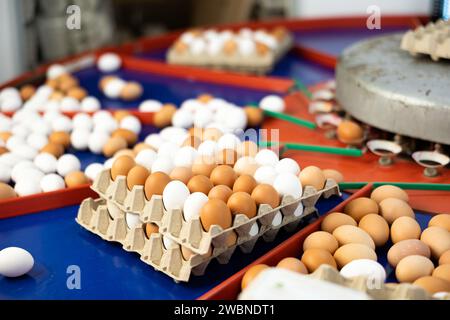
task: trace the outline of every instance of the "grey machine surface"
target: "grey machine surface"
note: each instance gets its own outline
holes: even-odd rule
[[[400,49],[402,34],[396,34],[377,38],[360,42],[345,50],[340,58],[336,69],[337,91],[337,99],[340,105],[355,118],[376,128],[414,138],[450,145],[450,60],[432,61],[429,56],[412,56],[407,52]]]

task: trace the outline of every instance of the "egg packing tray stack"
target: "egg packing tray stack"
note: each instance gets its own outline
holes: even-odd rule
[[[86,199],[80,207],[77,222],[83,227],[107,241],[120,243],[126,251],[138,253],[143,261],[177,281],[188,282],[192,274],[198,276],[204,275],[206,268],[213,259],[217,259],[220,264],[227,264],[238,246],[245,253],[251,252],[259,238],[263,238],[267,242],[273,241],[282,228],[291,231],[295,230],[303,218],[317,212],[315,205],[322,196],[328,198],[334,195],[340,195],[339,187],[334,180],[327,180],[324,190],[318,191],[311,187],[306,187],[302,198],[283,197],[280,207],[274,209],[267,205],[261,205],[257,215],[251,219],[242,214],[235,215],[233,226],[225,231],[220,226],[212,226],[209,232],[205,232],[199,218],[195,218],[189,221],[184,221],[182,210],[174,210],[168,211],[164,208],[162,196],[153,196],[150,200],[146,199],[143,186],[136,186],[130,191],[127,186],[126,177],[120,176],[112,182],[110,170],[105,170],[98,175],[91,188],[100,196],[100,200]],[[126,213],[140,216],[140,224],[134,229],[129,229],[126,220]],[[159,227],[159,234],[152,234],[148,239],[144,231],[146,223],[153,223]],[[186,262],[183,257],[181,246],[190,250],[194,255]],[[232,231],[236,233],[237,239],[236,243],[230,246],[227,242]],[[162,238],[168,238],[176,244],[172,248],[166,249]],[[281,222],[273,227],[273,223],[280,212],[282,217]],[[256,223],[258,227],[258,233],[252,236],[250,232]]]
[[[450,59],[450,21],[439,20],[435,23],[428,23],[425,27],[421,26],[414,30],[406,33],[402,39],[401,48],[404,50],[409,51],[412,55],[423,54],[430,55],[433,60],[437,61],[441,58],[446,59]]]
[[[322,265],[313,273],[305,277],[311,277],[318,280],[322,280],[328,282],[351,289],[366,293],[369,297],[375,300],[431,300],[429,299],[440,300],[434,298],[422,288],[411,284],[398,284],[394,283],[382,284],[377,285],[367,278],[363,277],[358,277],[350,279],[342,276],[337,270],[330,266],[326,265]],[[245,290],[239,297],[240,300],[247,300]],[[447,294],[443,299],[450,300],[450,295]]]

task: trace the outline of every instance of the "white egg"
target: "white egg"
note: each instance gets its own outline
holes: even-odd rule
[[[13,153],[25,159],[31,160],[35,158],[37,156],[38,152],[37,150],[32,147],[24,144],[19,146],[13,150]]]
[[[29,169],[30,168],[34,169],[38,169],[37,167],[32,161],[28,160],[24,160],[17,163],[13,166],[11,172],[10,170],[10,175],[11,179],[15,182],[19,180],[19,178],[25,169]]]
[[[290,173],[283,173],[278,175],[274,182],[273,186],[281,196],[291,196],[295,199],[300,199],[303,193],[303,189],[300,181],[297,175]]]
[[[95,131],[89,136],[88,143],[88,147],[91,152],[95,154],[101,154],[103,150],[103,148],[109,140],[110,138],[109,134],[102,132]]]
[[[140,215],[132,213],[126,213],[126,217],[125,215],[127,225],[130,230],[132,230],[142,225],[142,223],[140,219]]]
[[[145,139],[145,143],[156,150],[159,150],[160,146],[162,145],[164,141],[162,137],[158,134],[151,134]]]
[[[40,150],[45,147],[48,143],[48,139],[46,135],[42,134],[30,134],[27,139],[27,144],[31,147],[37,150]]]
[[[63,115],[57,110],[53,110],[51,111],[46,111],[43,116],[43,120],[48,124],[50,124],[56,119]]]
[[[104,73],[109,73],[117,71],[121,68],[122,64],[122,60],[120,56],[114,53],[106,53],[102,55],[101,55],[98,60],[97,62],[97,66],[100,71]]]
[[[19,147],[23,145],[26,145],[26,142],[24,138],[19,136],[11,136],[6,143],[6,148],[11,151],[13,151]]]
[[[175,248],[179,246],[175,241],[170,238],[166,236],[163,236],[163,244],[165,249],[167,250]]]
[[[258,235],[259,231],[259,227],[258,223],[254,223],[251,228],[249,232],[249,236],[252,237],[254,237]]]
[[[61,101],[60,106],[60,110],[63,112],[76,112],[81,110],[80,102],[76,99],[72,97],[64,97]]]
[[[115,161],[115,158],[110,158],[112,159],[108,159],[104,164],[104,169],[111,169]]]
[[[11,131],[12,135],[16,137],[20,137],[24,139],[29,135],[30,131],[30,129],[24,124],[16,124],[18,125],[14,125]]]
[[[104,169],[103,165],[99,163],[93,163],[89,165],[88,165],[85,170],[85,175],[92,181],[94,181],[99,173],[103,171]]]
[[[241,143],[240,139],[235,135],[230,133],[223,135],[219,140],[217,144],[218,150],[221,151],[219,150],[229,149],[236,150]]]
[[[110,112],[104,110],[100,110],[100,111],[95,112],[92,117],[92,118],[94,125],[97,125],[105,121],[107,121],[110,119],[114,119]]]
[[[104,92],[105,96],[111,99],[116,99],[120,97],[122,91],[126,85],[125,81],[121,79],[113,79],[109,81],[108,82],[104,88]]]
[[[375,261],[367,259],[360,259],[358,260],[354,260],[346,265],[341,269],[340,273],[343,277],[347,278],[366,277],[372,284],[376,284],[380,285],[385,283],[386,277],[386,272],[382,265]]]
[[[197,128],[206,128],[206,127],[212,120],[214,116],[213,111],[209,109],[203,108],[205,109],[198,110],[195,115],[194,118],[194,126]]]
[[[222,108],[222,107],[227,105],[228,104],[225,100],[218,98],[213,98],[212,100],[208,101],[207,106],[207,108],[211,109],[214,112],[216,112]]]
[[[88,149],[90,136],[90,132],[84,129],[75,129],[71,134],[70,138],[72,147],[77,150],[84,150]]]
[[[433,293],[433,298],[438,299],[447,299],[447,298],[450,294],[449,292],[438,292],[434,294]]]
[[[194,118],[193,114],[187,111],[183,110],[178,110],[174,115],[172,118],[172,125],[175,127],[187,129],[193,126],[194,122]]]
[[[22,100],[19,98],[9,97],[0,102],[0,108],[2,112],[14,112],[18,110],[22,107]]]
[[[183,102],[180,107],[179,110],[188,112],[193,113],[197,112],[199,109],[203,109],[204,107],[203,103],[202,103],[196,99],[188,99]]]
[[[34,160],[34,165],[45,174],[48,174],[56,172],[58,160],[57,159],[54,155],[47,153],[42,153],[38,155],[37,155],[35,159]]]
[[[0,120],[0,131],[10,131],[10,130],[12,126],[12,120],[9,118],[0,114],[1,115]]]
[[[243,38],[238,41],[238,50],[241,55],[247,57],[253,54],[256,50],[256,46],[255,42],[251,39],[247,38]]]
[[[0,182],[7,183],[11,180],[11,167],[4,165],[0,165]]]
[[[206,43],[203,39],[199,38],[195,38],[189,45],[189,48],[192,55],[199,55],[204,53],[206,49]]]
[[[80,171],[81,167],[81,164],[79,159],[75,156],[71,154],[66,154],[61,157],[58,160],[57,166],[57,170],[58,174],[64,177],[73,172]]]
[[[217,56],[222,51],[224,44],[224,43],[221,39],[217,38],[209,41],[208,41],[206,49],[207,54],[214,57],[215,56]]]
[[[17,155],[10,152],[8,153],[6,153],[0,156],[0,163],[6,166],[8,166],[12,168],[14,166],[25,159]]]
[[[243,28],[239,30],[239,36],[243,38],[249,38],[253,37],[253,31],[249,28]]]
[[[69,118],[65,116],[60,116],[52,121],[52,129],[53,131],[62,132],[68,132],[72,131],[73,126],[72,124],[72,120]]]
[[[8,87],[1,90],[0,91],[0,102],[4,100],[12,97],[13,98],[20,98],[20,93],[18,89],[13,87]]]
[[[74,130],[78,130],[83,129],[88,131],[92,130],[93,126],[93,122],[92,117],[87,114],[83,113],[79,113],[73,117],[72,121]]]
[[[207,140],[200,144],[200,145],[198,148],[198,153],[199,155],[208,156],[214,156],[217,152],[218,151],[217,144],[215,141],[209,140]]]
[[[277,163],[275,167],[276,171],[278,174],[287,173],[291,173],[298,176],[300,173],[300,167],[297,162],[292,159],[288,158],[283,158],[285,159],[282,159]]]
[[[164,174],[170,175],[170,174],[175,167],[173,163],[173,162],[172,158],[166,157],[158,157],[154,162],[152,166],[152,173],[159,172],[166,173]]]
[[[96,98],[91,96],[87,96],[89,97],[86,97],[82,100],[80,108],[81,108],[81,111],[91,113],[91,112],[95,112],[101,109],[101,105],[100,101]]]
[[[163,106],[164,105],[160,102],[156,100],[147,100],[145,101],[144,101],[140,104],[139,109],[140,112],[157,112],[161,110]]]
[[[188,32],[183,33],[180,37],[180,41],[184,42],[182,43],[190,44],[195,38],[194,34],[193,33],[188,31]]]
[[[137,117],[133,116],[128,116],[124,118],[123,118],[120,123],[120,128],[126,129],[133,132],[138,135],[141,133],[142,127],[140,120]]]
[[[0,251],[0,274],[6,277],[13,278],[21,277],[31,271],[34,265],[34,259],[32,255],[27,251],[23,249],[15,247],[9,247],[11,248],[6,248]]]
[[[182,167],[191,168],[198,154],[196,150],[192,147],[187,146],[189,147],[184,147],[178,150],[174,159],[174,163],[175,167]]]
[[[274,167],[278,164],[279,160],[279,156],[273,151],[268,149],[264,149],[259,151],[255,157],[256,162],[261,166],[270,166]]]
[[[157,158],[157,153],[154,151],[149,149],[145,149],[138,153],[135,159],[135,162],[140,165],[148,169],[149,170],[151,170],[154,163]]]
[[[277,176],[277,174],[275,170],[272,166],[263,166],[259,168],[255,172],[254,176],[255,180],[260,184],[266,184],[273,185]]]
[[[241,174],[245,171],[248,166],[257,167],[258,167],[258,165],[253,157],[242,157],[238,159],[234,167],[235,172],[240,175]]]
[[[203,37],[209,41],[214,39],[218,37],[219,34],[218,34],[217,30],[213,29],[208,29],[203,32]]]
[[[40,186],[40,180],[42,177],[39,179],[22,179],[18,181],[15,185],[14,189],[17,194],[21,197],[29,196],[41,193],[42,191],[41,187]]]
[[[168,141],[169,141],[178,145],[178,142],[181,140],[185,141],[184,140],[188,137],[188,133],[186,129],[182,128],[172,127],[167,127],[160,131],[160,136],[163,140]]]
[[[97,121],[94,126],[94,130],[92,131],[103,132],[109,134],[110,134],[119,128],[119,126],[117,122],[112,118],[106,118],[102,120],[104,121],[99,122]]]
[[[262,99],[260,103],[260,108],[264,110],[276,112],[284,112],[286,107],[285,102],[282,97],[274,95],[270,95]]]
[[[44,103],[42,110],[40,109],[42,108],[38,108],[39,111],[47,112],[56,111],[61,111],[61,102],[56,100],[49,100]],[[27,103],[31,101],[30,99]]]
[[[58,64],[53,64],[55,65],[51,65],[47,70],[47,72],[46,74],[48,79],[55,79],[63,75],[68,73],[68,71],[65,66]]]
[[[203,207],[209,200],[209,199],[205,194],[198,192],[197,192],[190,195],[189,196],[184,204],[183,211],[184,219],[185,221],[189,221],[200,216],[200,212]]]
[[[277,227],[281,225],[283,221],[283,216],[279,211],[274,217],[273,221],[272,222],[272,227]]]
[[[247,117],[245,111],[241,108],[240,108],[234,107],[236,108],[231,108],[227,114],[223,119],[223,123],[226,128],[231,130],[233,132],[237,132],[241,130],[245,130],[247,126]]]
[[[179,146],[174,143],[170,142],[166,142],[161,145],[158,151],[158,157],[165,157],[173,159],[175,158],[177,153],[180,148]]]
[[[65,189],[65,183],[64,179],[60,176],[52,173],[47,175],[42,178],[40,182],[40,186],[43,192],[52,192]]]
[[[188,187],[183,183],[179,181],[171,181],[166,187],[163,192],[163,199],[164,205],[167,210],[175,210],[177,209],[182,210],[186,201],[190,194]]]

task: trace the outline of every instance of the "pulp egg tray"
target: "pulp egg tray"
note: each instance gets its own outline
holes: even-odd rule
[[[393,283],[376,285],[371,281],[364,277],[360,277],[349,279],[344,277],[335,269],[327,265],[322,265],[313,273],[306,277],[312,277],[316,279],[326,281],[341,286],[366,293],[371,298],[377,300],[426,300],[433,299],[423,288],[409,284],[397,284]],[[239,299],[245,300],[245,292],[240,295]],[[444,300],[450,300],[450,295],[445,295]]]
[[[408,31],[404,36],[402,40],[401,47],[404,50],[409,51],[412,55],[421,54],[425,54],[430,55],[432,59],[436,61],[441,58],[450,59],[450,21],[439,20],[435,23],[428,23],[425,27],[421,26],[412,31]]]
[[[257,240],[261,236],[267,241],[272,241],[282,227],[290,231],[295,229],[303,218],[316,212],[315,206],[320,197],[328,198],[334,195],[340,195],[339,187],[334,180],[327,180],[323,190],[318,191],[311,187],[305,187],[303,196],[299,200],[291,197],[284,197],[280,207],[272,208],[267,205],[261,205],[256,216],[251,219],[242,214],[235,215],[232,228],[224,230],[218,226],[212,226],[208,232],[204,231],[199,217],[185,221],[181,210],[168,210],[164,208],[162,196],[153,196],[151,200],[146,199],[143,186],[135,186],[131,191],[127,189],[126,177],[118,177],[113,182],[111,178],[110,170],[104,170],[97,177],[91,188],[102,197],[112,203],[124,212],[139,215],[142,222],[157,224],[161,234],[186,247],[196,254],[203,255],[207,254],[212,246],[217,250],[226,250],[228,238],[231,232],[236,232],[238,245]],[[257,232],[254,231],[257,226]]]

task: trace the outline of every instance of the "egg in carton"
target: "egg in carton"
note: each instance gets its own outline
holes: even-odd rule
[[[403,37],[401,44],[401,48],[406,51],[409,51],[412,55],[421,54],[425,54],[430,55],[432,59],[436,61],[441,58],[450,59],[450,21],[439,20],[435,23],[430,22],[425,27],[421,26],[412,31],[408,31]]]

